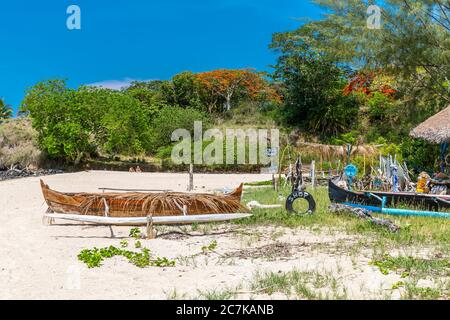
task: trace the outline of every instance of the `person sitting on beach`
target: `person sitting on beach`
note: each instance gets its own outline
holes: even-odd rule
[[[135,172],[141,173],[142,171],[140,167],[138,166],[136,166],[136,168]]]
[[[129,172],[135,172],[135,169],[132,167],[130,167],[129,170]]]

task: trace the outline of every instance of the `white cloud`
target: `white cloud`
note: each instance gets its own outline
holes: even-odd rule
[[[129,78],[125,78],[122,80],[106,80],[89,84],[86,85],[89,86],[93,86],[105,88],[115,90],[119,90],[126,87],[130,86],[133,81],[152,81],[150,80],[144,80]]]

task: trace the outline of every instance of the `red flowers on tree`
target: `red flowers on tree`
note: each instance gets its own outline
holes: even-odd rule
[[[380,74],[376,74],[374,71],[364,73],[362,72],[356,74],[343,89],[344,94],[348,95],[353,92],[360,92],[366,95],[370,95],[375,92],[379,92],[387,96],[392,96],[396,91],[391,84],[394,81],[391,77]]]
[[[214,96],[220,99],[213,99],[214,103],[219,100],[224,100],[224,109],[227,111],[231,109],[231,102],[233,97],[237,96],[246,97],[252,99],[257,99],[261,97],[271,100],[280,101],[281,99],[273,87],[257,73],[253,72],[250,70],[236,70],[220,69],[207,72],[199,73],[194,76],[204,90],[206,95]]]

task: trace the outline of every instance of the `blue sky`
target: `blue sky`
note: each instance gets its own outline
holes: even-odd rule
[[[70,86],[75,87],[82,84],[102,84],[109,87],[119,87],[132,80],[168,79],[174,74],[187,70],[198,72],[221,68],[254,68],[260,70],[269,70],[269,65],[275,63],[275,55],[268,47],[273,33],[296,29],[302,22],[297,19],[307,17],[314,20],[320,17],[320,9],[306,0],[113,0],[76,0],[32,1],[17,0],[1,2],[0,37],[2,43],[0,53],[0,97],[17,110],[27,88],[40,81],[55,78],[67,79]],[[74,4],[81,8],[81,30],[67,30],[67,7]]]

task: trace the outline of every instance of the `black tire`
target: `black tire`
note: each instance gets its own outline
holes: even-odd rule
[[[285,207],[288,212],[300,215],[312,214],[315,211],[316,205],[315,201],[312,195],[305,191],[295,191],[289,195],[286,200]],[[298,199],[305,199],[308,203],[308,210],[304,212],[298,212],[293,209],[293,203]]]

